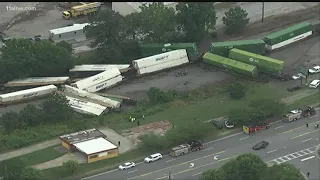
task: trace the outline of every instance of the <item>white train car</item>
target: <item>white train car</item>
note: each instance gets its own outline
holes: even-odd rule
[[[68,83],[70,80],[70,78],[68,77],[29,77],[31,78],[22,79],[18,79],[11,81],[8,82],[3,86],[8,87],[17,87],[32,86],[36,86],[53,85],[59,85]]]
[[[113,100],[109,98],[98,95],[82,90],[66,85],[65,85],[63,89],[63,93],[64,91],[65,93],[77,96],[84,98],[87,98],[90,102],[90,100],[93,102],[109,108],[115,109],[120,108],[121,104],[121,102]]]
[[[164,53],[144,58],[132,61],[133,65],[133,66],[135,69],[139,69],[160,64],[172,61],[179,59],[184,59],[182,58],[188,57],[185,49],[181,49],[172,51]]]
[[[86,64],[84,65],[78,65],[74,67],[75,68],[69,70],[69,73],[70,77],[80,78],[83,77],[87,77],[92,76],[107,70],[109,69],[118,68],[121,73],[126,72],[130,69],[130,64],[123,64],[115,65],[117,64],[112,65],[106,64]]]
[[[188,57],[184,57],[186,58],[176,60],[161,64],[156,65],[143,68],[137,69],[137,74],[140,75],[146,74],[159,71],[166,69],[168,69],[173,67],[180,66],[180,65],[188,63],[189,61]]]
[[[4,105],[13,103],[18,102],[26,101],[32,99],[40,98],[41,97],[46,96],[56,91],[57,91],[57,87],[53,85],[47,85],[49,86],[44,86],[30,89],[14,92],[0,95],[0,104],[2,104]]]
[[[90,87],[83,89],[85,90],[92,93],[97,92],[104,89],[109,88],[115,85],[123,80],[123,77],[120,75],[118,76],[103,82]]]
[[[105,71],[96,75],[86,78],[71,84],[71,86],[75,87],[82,90],[96,85],[101,83],[118,76],[121,74],[118,68],[113,68]]]
[[[82,114],[86,114],[99,116],[100,115],[107,111],[107,107],[97,104],[85,101],[75,98],[68,96],[66,96],[66,97],[69,102],[70,107],[75,111]]]

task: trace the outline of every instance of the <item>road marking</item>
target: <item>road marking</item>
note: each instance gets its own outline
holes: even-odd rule
[[[305,135],[310,134],[314,132],[319,131],[320,129],[316,130],[309,132],[296,136],[290,139],[295,139]]]
[[[271,153],[277,151],[278,149],[270,151],[266,152],[268,153]]]
[[[139,170],[134,170],[132,171],[127,172],[130,173],[128,174],[135,172]]]
[[[313,158],[316,156],[312,156],[301,160],[302,162]]]
[[[177,159],[173,159],[165,161],[165,163],[170,162],[175,160]]]
[[[242,140],[249,138],[249,136],[242,138],[239,139]]]
[[[156,170],[157,171],[150,172],[146,174],[141,175],[129,178],[127,180],[135,179],[140,177],[142,176],[146,176],[151,174],[157,172],[168,169],[179,166],[190,163],[194,161],[207,158],[213,156],[217,156],[215,155],[223,153],[226,151],[222,151],[217,153],[216,153],[205,156],[198,158],[188,161],[181,163],[175,165],[160,169]],[[216,161],[214,162],[218,162],[220,161]]]
[[[204,172],[200,172],[200,173],[193,174],[192,176],[196,176],[203,173]]]
[[[312,140],[312,138],[308,139],[307,139],[301,142],[306,142]]]
[[[106,172],[101,173],[91,176],[84,178],[80,179],[83,180],[90,179],[94,177],[100,176],[105,174],[113,172],[118,171],[118,169],[113,169],[115,170],[111,170]]]
[[[193,170],[204,167],[210,165],[220,162],[225,161],[229,159],[237,157],[239,155],[235,155],[235,156],[228,157],[214,162],[210,163],[195,167],[196,168],[188,169],[184,170],[177,173],[171,175],[176,175],[187,172]],[[161,177],[154,180],[159,180],[165,178],[167,178],[167,176],[165,176]]]
[[[291,132],[298,129],[305,127],[307,126],[299,126],[301,127],[294,128],[290,130],[283,132],[282,132],[277,135],[285,134],[286,133]],[[309,123],[309,126],[312,124],[319,122],[320,122],[320,121],[316,121],[312,123]],[[311,117],[316,117],[314,116],[313,116]]]
[[[284,125],[280,126],[273,129],[278,129],[284,127]]]
[[[212,148],[208,148],[206,149],[202,150],[205,151],[206,151],[214,149]]]
[[[318,146],[312,146],[314,147],[310,147],[306,149],[304,149],[296,152],[290,153],[292,154],[288,154],[284,156],[282,156],[277,158],[266,162],[266,163],[270,163],[275,162],[278,164],[279,164],[299,158],[307,155],[312,154],[314,153],[314,149]]]

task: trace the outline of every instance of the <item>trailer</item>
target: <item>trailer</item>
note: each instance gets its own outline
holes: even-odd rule
[[[202,141],[195,140],[197,141],[191,141],[185,144],[182,144],[178,146],[171,148],[169,154],[171,156],[181,156],[190,152],[196,151],[200,150],[204,148],[204,145],[200,142]]]
[[[207,52],[203,57],[203,62],[217,67],[225,70],[248,76],[252,77],[256,77],[258,76],[258,72],[256,66],[237,61],[217,55]]]
[[[94,115],[98,116],[102,114],[107,112],[108,111],[107,107],[97,104],[86,101],[85,101],[75,98],[68,96],[66,96],[66,98],[68,101],[68,103],[73,110],[79,113],[83,114]]]
[[[246,51],[258,54],[264,54],[265,52],[265,43],[264,41],[259,39],[254,39],[256,40],[245,40],[233,41],[219,42],[211,43],[210,50],[211,53],[219,55],[224,57],[228,57],[229,51],[234,48],[240,49]]]
[[[181,59],[188,59],[187,53],[185,49],[181,50],[176,50],[160,54],[132,61],[133,66],[135,69],[139,69],[151,66],[153,66]]]
[[[30,89],[14,92],[0,95],[0,105],[5,105],[14,103],[19,102],[27,101],[29,100],[38,98],[46,96],[56,91],[57,91],[57,87],[53,85],[47,85],[49,86],[44,86]]]
[[[290,122],[295,121],[299,119],[311,116],[316,114],[316,112],[314,108],[310,106],[307,106],[306,109],[302,109],[300,108],[296,110],[290,111],[290,113],[283,115],[284,119],[282,120],[285,122]]]
[[[196,43],[162,43],[160,44],[153,43],[149,44],[142,44],[140,47],[142,57],[146,57],[155,55],[166,52],[182,49],[186,49],[187,53],[189,58],[196,57],[199,55]]]
[[[264,38],[264,40],[266,44],[266,49],[268,49],[270,51],[283,47],[290,44],[301,40],[307,38],[307,37],[312,35],[312,25],[308,22],[303,22],[289,27],[280,31],[270,34]]]
[[[121,104],[121,102],[113,100],[109,98],[98,95],[82,90],[66,85],[63,88],[63,92],[68,94],[70,95],[79,96],[79,97],[88,99],[88,101],[94,103],[99,104],[103,106],[105,106],[112,109],[116,109],[120,108]]]
[[[263,130],[268,129],[270,128],[270,124],[268,123],[250,123],[252,124],[244,125],[243,128],[243,132],[246,134],[251,135],[249,134],[254,134],[258,132]]]
[[[82,65],[78,65],[74,67],[75,68],[69,70],[69,76],[75,78],[80,78],[89,77],[100,73],[107,70],[115,68],[119,69],[120,73],[122,73],[126,72],[130,70],[130,64],[86,64]]]
[[[79,89],[84,89],[95,86],[98,84],[102,83],[108,80],[118,76],[121,74],[119,70],[120,69],[114,68],[110,69],[109,69],[103,72],[87,78],[83,79],[71,84],[71,86],[75,87]]]
[[[36,86],[53,85],[59,85],[66,84],[70,82],[70,78],[68,77],[29,77],[31,78],[22,79],[18,79],[10,81],[3,85],[6,87],[19,87],[32,86]]]
[[[86,88],[83,89],[85,90],[92,93],[100,91],[107,88],[110,88],[119,83],[123,80],[123,77],[120,75],[119,75],[115,77],[107,80],[103,82],[96,84],[93,86]]]
[[[253,65],[257,67],[259,71],[268,72],[277,72],[277,73],[282,71],[284,62],[276,59],[264,56],[257,54],[252,53],[238,49],[231,49],[229,52],[229,58],[249,64]]]
[[[171,61],[164,63],[146,67],[137,69],[137,73],[138,75],[142,75],[150,73],[156,72],[167,69],[174,67],[175,67],[188,63],[189,61],[188,57],[184,57],[184,58]]]

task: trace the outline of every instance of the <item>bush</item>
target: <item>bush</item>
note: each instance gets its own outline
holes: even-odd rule
[[[163,103],[169,102],[172,101],[178,97],[178,93],[174,90],[170,90],[166,92],[163,91],[158,88],[152,87],[147,91],[147,95],[149,99],[149,102],[154,104]]]
[[[71,160],[69,160],[65,162],[64,161],[62,167],[66,173],[73,174],[77,169],[79,167],[79,163],[77,161]]]
[[[246,89],[244,85],[240,83],[235,83],[231,85],[227,88],[227,90],[231,98],[236,99],[240,99],[244,97],[246,92]]]

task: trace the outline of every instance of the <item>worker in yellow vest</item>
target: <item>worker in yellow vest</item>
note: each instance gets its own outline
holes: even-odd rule
[[[131,122],[134,122],[135,120],[135,118],[133,117]]]
[[[129,122],[132,122],[132,117],[130,116],[129,118]]]

